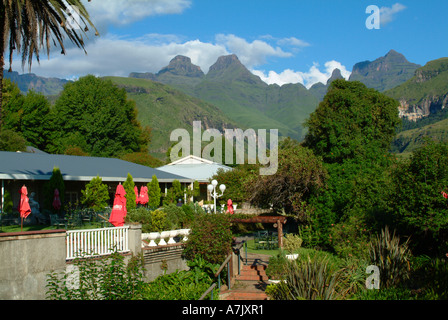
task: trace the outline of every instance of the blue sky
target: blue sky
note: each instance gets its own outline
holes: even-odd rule
[[[39,75],[66,78],[74,78],[88,74],[126,76],[131,72],[157,72],[178,54],[186,55],[205,72],[222,55],[235,53],[246,67],[268,83],[283,83],[299,82],[309,86],[319,81],[324,82],[336,67],[342,70],[344,76],[348,77],[355,63],[380,57],[392,49],[404,54],[409,61],[423,65],[432,60],[448,56],[448,23],[446,19],[448,11],[448,0],[411,1],[359,0],[220,0],[93,0],[85,4],[101,35],[97,37],[89,35],[86,48],[88,55],[76,48],[69,48],[66,57],[54,49],[48,60],[42,56],[40,65],[35,62],[31,71]],[[368,29],[365,22],[372,13],[365,13],[368,5],[376,5],[380,10],[380,29]],[[16,59],[13,69],[21,72],[20,59]]]

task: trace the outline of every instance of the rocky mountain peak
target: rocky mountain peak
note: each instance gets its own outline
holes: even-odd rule
[[[341,70],[337,68],[335,69],[334,69],[331,76],[328,80],[327,82],[327,86],[333,82],[334,81],[338,79],[343,79],[343,77],[341,73]]]
[[[230,55],[222,56],[217,59],[216,63],[211,66],[207,75],[207,79],[213,81],[221,81],[225,82],[240,81],[248,83],[255,85],[267,86],[260,78],[252,73],[243,65],[235,54]]]
[[[190,58],[182,55],[178,55],[171,60],[168,66],[165,67],[158,72],[157,76],[167,73],[169,73],[173,75],[193,77],[203,77],[204,75],[200,67],[193,64],[192,63]]]
[[[369,87],[382,92],[392,88],[410,79],[414,76],[414,72],[421,66],[417,64],[411,63],[405,58],[405,56],[399,53],[394,50],[390,50],[386,55],[373,61],[366,61],[355,64],[353,68],[349,81],[360,81]]]
[[[209,72],[217,71],[227,69],[232,66],[234,66],[241,67],[245,69],[244,65],[243,65],[235,54],[231,54],[233,55],[221,56],[220,56],[216,62],[210,68]]]

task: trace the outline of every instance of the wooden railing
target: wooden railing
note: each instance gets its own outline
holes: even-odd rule
[[[98,255],[107,255],[116,252],[124,253],[129,251],[129,241],[128,226],[116,227],[96,229],[76,230],[70,230],[66,232],[66,244],[67,250],[66,259],[69,260],[79,257],[90,257]]]
[[[224,262],[223,262],[218,270],[215,275],[215,278],[218,278],[217,283],[213,283],[199,299],[199,300],[203,300],[211,291],[211,300],[213,300],[213,290],[216,286],[217,284],[219,289],[221,288],[221,279],[220,275],[223,270],[227,265],[227,278],[228,288],[231,289],[230,268],[230,262],[233,256],[233,252],[226,257],[226,258]],[[242,243],[238,243],[234,250],[238,252],[238,274],[240,274],[241,268],[240,262],[241,260],[241,249],[244,245],[245,249],[246,258],[244,263],[247,263],[247,242],[245,241],[240,242]]]

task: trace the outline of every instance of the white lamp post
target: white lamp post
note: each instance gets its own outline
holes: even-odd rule
[[[214,212],[216,215],[216,199],[222,196],[226,188],[227,187],[223,184],[220,185],[219,188],[221,191],[221,195],[218,195],[217,191],[216,193],[216,187],[218,184],[219,183],[215,180],[213,180],[207,187],[207,188],[211,195],[214,199]]]

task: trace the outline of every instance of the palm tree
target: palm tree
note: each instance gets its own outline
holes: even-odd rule
[[[31,69],[34,56],[39,63],[40,60],[39,51],[45,48],[48,56],[52,45],[61,48],[61,53],[65,55],[64,39],[66,35],[73,44],[85,51],[83,37],[88,30],[88,24],[95,30],[95,35],[98,35],[98,31],[90,20],[88,12],[80,0],[0,0],[0,26],[2,30],[0,33],[0,130],[2,125],[2,106],[3,76],[5,60],[5,51],[9,50],[9,71],[12,71],[11,66],[13,59],[14,51],[22,54],[22,66],[23,68],[28,60],[29,69]],[[76,12],[76,16],[69,14],[74,11]]]

